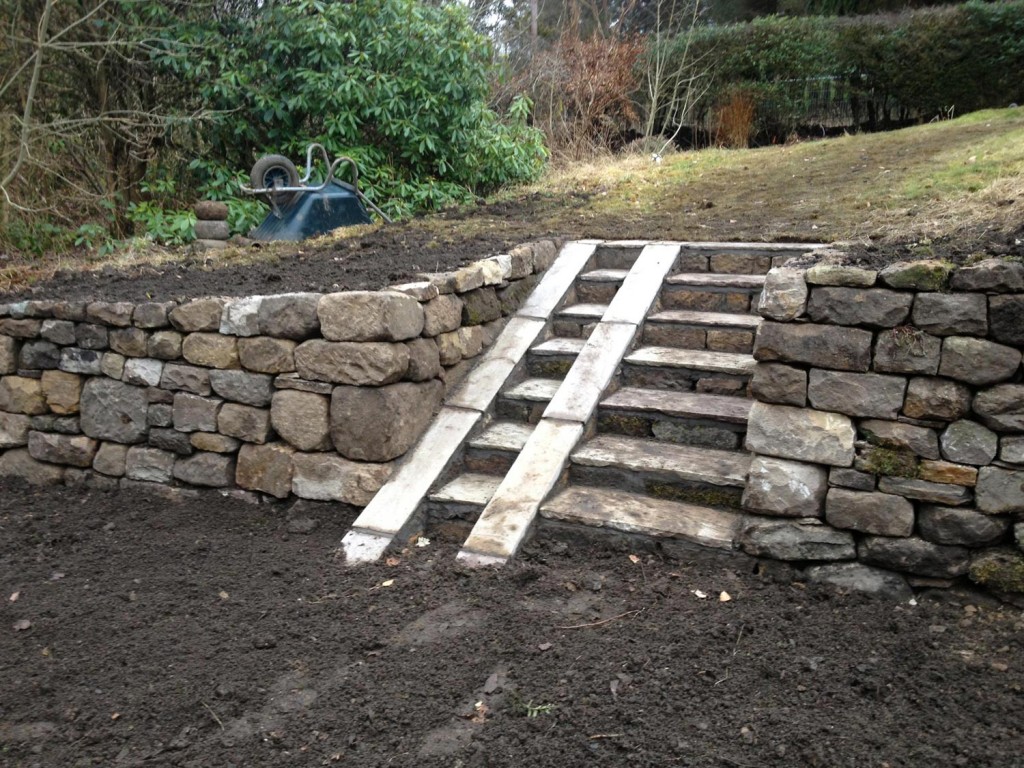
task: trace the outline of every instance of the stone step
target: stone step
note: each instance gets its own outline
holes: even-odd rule
[[[610,410],[655,413],[678,418],[701,419],[731,424],[746,425],[753,402],[745,398],[722,396],[688,392],[669,392],[651,389],[627,387],[621,389],[608,397],[601,402],[601,409]]]
[[[486,505],[501,482],[502,477],[490,474],[474,473],[466,473],[460,475],[429,495],[429,499],[435,503],[466,505],[482,508]]]
[[[675,539],[706,547],[729,550],[733,549],[740,532],[742,516],[732,512],[696,505],[651,498],[643,495],[612,489],[571,486],[540,506],[540,515],[544,521],[581,524],[587,526],[666,539]]]
[[[719,373],[737,376],[752,376],[756,362],[752,355],[704,350],[683,349],[672,347],[648,346],[639,348],[625,357],[625,362],[636,366],[670,368]]]
[[[598,269],[584,272],[579,275],[578,281],[589,282],[622,283],[625,278],[629,273],[629,269]]]
[[[629,270],[619,269],[600,269],[580,274],[575,286],[576,301],[584,303],[610,303],[627,275]]]
[[[675,274],[667,278],[661,294],[661,305],[663,309],[676,309],[705,312],[734,313],[746,314],[756,310],[756,299],[764,283],[764,275],[740,275],[692,272]]]
[[[557,314],[557,319],[565,319],[599,321],[603,316],[609,305],[602,303],[576,303],[562,308]]]
[[[682,310],[659,311],[648,316],[644,325],[642,337],[643,344],[654,346],[668,346],[689,349],[706,349],[723,352],[752,353],[755,334],[762,318],[752,314]]]
[[[691,327],[710,328],[717,329],[721,328],[740,329],[756,331],[762,322],[762,318],[756,315],[736,313],[685,310],[665,310],[648,315],[647,323],[664,324],[672,324]]]
[[[529,375],[533,377],[565,377],[579,353],[586,343],[585,339],[573,337],[555,337],[531,348],[527,361],[527,370]]]
[[[612,435],[599,435],[574,452],[570,469],[570,484],[609,487],[659,498],[721,508],[740,509],[744,487],[751,460],[748,454]]]
[[[464,470],[500,475],[507,473],[515,459],[526,443],[534,428],[533,424],[509,421],[496,421],[488,426],[483,432],[467,441],[463,459]]]
[[[761,290],[765,281],[765,275],[733,274],[705,273],[677,273],[666,278],[666,285],[689,287],[703,290],[716,289],[729,289],[756,292]]]
[[[561,380],[548,378],[529,378],[501,392],[496,401],[495,409],[497,418],[535,424],[540,418],[561,384]]]
[[[602,318],[610,302],[606,303],[584,302],[565,307],[552,319],[552,329],[555,335],[561,337],[569,337],[586,339]]]

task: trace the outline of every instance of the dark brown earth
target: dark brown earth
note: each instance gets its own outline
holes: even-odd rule
[[[329,505],[252,504],[210,493],[178,504],[133,492],[30,489],[7,482],[0,489],[0,765],[6,767],[177,766],[196,768],[279,766],[622,766],[793,767],[1024,766],[1024,619],[1021,612],[970,592],[919,594],[916,605],[842,594],[757,574],[748,558],[697,554],[684,563],[615,549],[540,542],[517,565],[498,572],[466,573],[453,566],[454,544],[440,535],[384,564],[347,571],[337,563],[335,549],[354,511]]]

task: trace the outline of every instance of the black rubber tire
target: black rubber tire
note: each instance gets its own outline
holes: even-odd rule
[[[251,170],[250,177],[250,184],[252,188],[266,188],[278,186],[296,187],[300,185],[300,177],[297,169],[293,162],[286,157],[279,155],[268,155],[258,159]],[[298,197],[302,193],[296,192],[282,192],[265,195],[269,201],[275,203],[281,210],[289,207]]]

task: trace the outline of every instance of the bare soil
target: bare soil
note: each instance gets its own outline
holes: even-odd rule
[[[510,570],[467,574],[454,566],[455,545],[441,534],[383,564],[354,569],[340,567],[334,551],[355,511],[333,505],[253,504],[211,493],[177,503],[135,492],[35,489],[7,482],[0,491],[0,765],[6,767],[175,766],[202,768],[278,766],[602,766],[797,767],[1024,766],[1024,619],[1021,612],[970,592],[920,593],[916,605],[843,594],[755,571],[752,559],[698,552],[683,562],[631,555],[629,548],[539,542]]]

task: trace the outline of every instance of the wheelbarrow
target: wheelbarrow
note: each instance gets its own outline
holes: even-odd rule
[[[340,227],[372,223],[367,207],[386,222],[392,223],[390,218],[358,189],[358,168],[354,160],[348,157],[338,157],[332,163],[325,148],[314,142],[307,147],[305,174],[300,178],[296,165],[283,155],[267,155],[257,160],[250,173],[250,186],[241,185],[242,192],[263,197],[270,205],[271,211],[263,222],[249,234],[256,240],[282,240],[297,241],[323,234]],[[322,182],[310,184],[313,173],[315,151],[328,171]],[[342,181],[334,177],[342,165],[349,167],[352,181]]]

